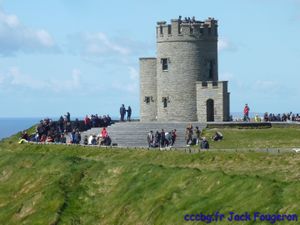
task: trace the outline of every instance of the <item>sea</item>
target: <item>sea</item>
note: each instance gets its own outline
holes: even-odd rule
[[[34,124],[38,124],[41,119],[42,118],[0,118],[0,140],[2,140],[2,139],[10,136],[24,130],[29,128],[33,126]]]

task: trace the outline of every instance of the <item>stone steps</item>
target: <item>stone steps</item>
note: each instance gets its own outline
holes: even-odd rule
[[[186,146],[185,141],[185,130],[188,125],[191,124],[195,127],[198,126],[201,130],[206,127],[206,124],[197,122],[155,122],[151,123],[141,122],[119,122],[121,123],[116,123],[107,128],[108,133],[112,140],[112,142],[122,147],[147,147],[147,135],[151,129],[154,133],[157,131],[161,132],[161,128],[165,130],[165,132],[169,132],[176,128],[177,131],[177,138],[174,147],[182,147]],[[87,131],[82,132],[82,141],[85,135],[89,136],[94,134],[96,135],[100,134],[102,128],[93,128]]]

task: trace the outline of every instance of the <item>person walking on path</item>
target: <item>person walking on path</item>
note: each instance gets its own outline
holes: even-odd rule
[[[244,121],[250,122],[248,121],[250,121],[249,114],[250,109],[248,105],[249,104],[245,104],[244,111]]]

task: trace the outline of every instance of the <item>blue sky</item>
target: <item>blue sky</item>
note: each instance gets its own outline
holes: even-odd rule
[[[229,90],[231,94],[231,112],[241,111],[245,103],[249,104],[252,112],[300,112],[299,100],[300,96],[299,86],[300,80],[300,0],[218,0],[160,1],[156,0],[148,1],[129,0],[125,1],[79,0],[47,0],[43,1],[33,0],[0,0],[0,117],[54,117],[64,114],[68,111],[76,117],[94,113],[117,116],[120,104],[131,105],[134,117],[139,115],[139,72],[138,57],[155,56],[155,26],[157,21],[168,20],[180,16],[196,16],[200,21],[212,16],[219,20],[219,80],[229,80]]]

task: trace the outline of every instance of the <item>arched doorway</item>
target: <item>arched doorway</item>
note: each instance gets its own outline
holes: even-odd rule
[[[214,121],[214,100],[212,99],[208,99],[206,103],[206,107],[207,121],[208,122]]]

